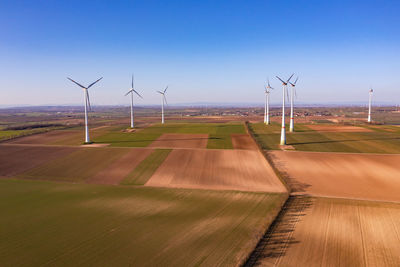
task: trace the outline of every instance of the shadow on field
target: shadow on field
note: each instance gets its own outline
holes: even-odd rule
[[[284,161],[280,160],[279,159],[278,157],[267,151],[265,151],[266,156],[272,161],[274,165],[278,170],[280,174],[285,181],[289,187],[291,193],[304,193],[308,190],[306,189],[312,186],[311,185],[306,183],[301,182],[293,178],[288,174],[286,166]]]
[[[313,204],[313,199],[305,195],[300,195],[298,196],[290,196],[283,207],[275,220],[264,235],[257,245],[255,249],[251,254],[249,258],[243,266],[247,267],[250,266],[256,266],[265,263],[275,264],[280,257],[284,256],[287,250],[290,246],[301,242],[301,240],[295,240],[292,235],[295,230],[297,224],[306,213],[306,210],[310,208]]]

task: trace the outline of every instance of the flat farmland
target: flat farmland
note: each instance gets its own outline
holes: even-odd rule
[[[80,148],[75,151],[63,157],[57,158],[53,160],[50,160],[36,167],[18,175],[19,178],[32,179],[39,179],[59,181],[83,182],[96,175],[101,175],[101,171],[105,170],[124,155],[130,151],[129,149],[119,148]],[[112,170],[108,169],[109,175]],[[111,176],[108,179],[116,178]]]
[[[167,147],[160,145],[167,143],[163,138],[168,138],[174,134],[188,134],[201,135],[201,139],[208,135],[207,148],[224,149],[232,149],[233,147],[231,137],[232,134],[245,134],[244,124],[240,123],[168,123],[164,125],[156,124],[144,128],[138,129],[134,132],[126,132],[124,127],[118,127],[92,139],[97,143],[106,143],[111,145],[109,146],[130,147],[145,147],[150,146],[154,142],[156,147]],[[203,146],[204,141],[197,140],[196,142],[192,139],[192,146]],[[184,144],[186,142],[176,142],[176,145],[186,146],[191,142]]]
[[[82,135],[81,132],[74,130],[55,130],[49,132],[38,134],[28,136],[10,140],[6,142],[8,143],[21,144],[56,144],[61,142],[64,140],[72,138],[77,138]]]
[[[275,151],[269,152],[272,157],[275,164],[282,173],[286,173],[289,178],[288,182],[293,184],[295,191],[298,191],[316,196],[322,196],[365,199],[371,200],[390,201],[400,202],[400,170],[399,166],[400,160],[400,155],[360,154],[336,153],[301,152],[293,151]]]
[[[0,176],[13,176],[18,175],[30,169],[45,163],[45,162],[66,156],[72,153],[77,150],[75,148],[63,147],[36,147],[32,146],[12,145],[0,145]]]
[[[50,265],[55,266],[134,266],[214,266],[218,265],[233,266],[240,265],[255,246],[259,238],[274,218],[286,198],[286,194],[269,194],[261,193],[152,188],[146,187],[125,187],[18,180],[0,179],[0,254],[2,266],[19,266],[28,264],[34,266]]]
[[[304,151],[333,152],[367,153],[400,154],[400,132],[394,131],[388,131],[388,126],[382,126],[382,131],[379,126],[373,127],[365,127],[338,125],[296,124],[294,133],[287,132],[287,145],[292,146],[295,150]],[[253,132],[256,139],[263,149],[272,150],[280,150],[279,142],[280,138],[280,125],[276,123],[267,126],[262,123],[255,123],[250,125],[249,129]],[[320,131],[313,129],[320,129]]]
[[[292,207],[288,207],[280,222],[274,226],[262,249],[253,263],[256,266],[400,266],[400,260],[400,209],[400,204],[377,202],[347,200],[343,199],[309,198],[300,201],[308,203],[292,203]]]
[[[77,127],[73,128],[59,130],[55,130],[43,133],[40,133],[13,139],[6,141],[7,143],[22,144],[29,144],[52,145],[82,145],[84,138],[84,127]],[[108,127],[98,127],[90,130],[90,134],[91,138],[95,138],[100,135],[102,135],[108,132]]]
[[[208,134],[185,134],[167,133],[163,134],[157,139],[150,144],[149,147],[160,148],[206,148],[208,140]]]
[[[257,145],[251,137],[250,135],[246,134],[232,134],[232,144],[234,149],[239,149],[256,150],[258,149]]]
[[[259,151],[241,150],[193,150],[185,149],[183,150],[173,150],[164,161],[145,185],[150,186],[174,187],[228,190],[260,191],[273,192],[286,192],[285,188],[263,156]]]
[[[155,150],[147,149],[135,148],[137,149],[131,149],[120,157],[114,161],[104,169],[100,171],[86,180],[86,182],[90,183],[111,184],[118,184],[124,179],[132,172],[136,171],[136,167],[151,154]]]

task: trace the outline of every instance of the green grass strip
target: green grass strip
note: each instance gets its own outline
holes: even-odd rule
[[[221,134],[210,134],[209,137],[207,145],[207,148],[212,149],[233,149],[232,141],[231,139],[231,135]]]
[[[129,174],[128,174],[120,184],[123,185],[143,185],[147,182],[157,169],[163,162],[171,151],[171,149],[157,149],[152,153],[145,159]]]

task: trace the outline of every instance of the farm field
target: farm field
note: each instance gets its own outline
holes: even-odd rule
[[[146,147],[155,142],[155,146],[160,147],[164,144],[165,140],[172,136],[171,134],[179,134],[179,139],[189,139],[193,137],[193,135],[201,134],[200,140],[190,142],[176,141],[177,145],[194,147],[204,146],[205,140],[201,140],[208,134],[207,148],[232,149],[233,147],[231,137],[232,134],[245,134],[245,130],[243,124],[239,123],[172,123],[167,125],[156,124],[145,128],[139,129],[133,133],[123,131],[124,127],[115,128],[114,130],[99,136],[93,139],[96,143],[106,143],[111,145],[109,146],[134,147]],[[171,146],[174,144],[170,142],[167,146],[162,146],[165,147]]]
[[[395,154],[400,153],[400,132],[396,131],[388,131],[388,126],[381,126],[385,130],[380,130],[379,126],[369,127],[348,126],[344,125],[342,126],[326,124],[315,125],[301,124],[296,124],[294,133],[287,132],[287,145],[292,146],[295,150],[304,151],[333,152],[368,153],[390,153]],[[272,150],[279,150],[280,130],[280,125],[276,123],[266,127],[263,123],[252,123],[249,128],[254,134],[257,141],[262,145],[263,149]]]
[[[286,192],[285,188],[263,156],[259,151],[241,150],[185,150],[173,150],[145,185],[150,186],[175,187],[209,189],[239,190],[252,191],[279,192]]]
[[[2,214],[0,222],[0,254],[2,266],[38,265],[89,266],[126,266],[130,265],[149,266],[194,266],[237,265],[244,261],[275,216],[286,198],[286,194],[274,194],[242,192],[152,188],[148,187],[128,187],[46,182],[38,181],[0,179],[0,210]]]
[[[63,157],[56,158],[18,175],[19,178],[30,179],[37,179],[59,181],[84,182],[96,175],[110,166],[131,150],[128,149],[120,148],[81,148]],[[112,179],[116,177],[110,177],[107,179]],[[109,168],[108,171],[113,172]]]
[[[276,224],[273,228],[269,237],[264,244],[264,249],[258,255],[258,259],[251,263],[255,266],[400,266],[400,256],[398,252],[400,248],[400,204],[342,199],[314,198],[303,197],[292,201],[291,205],[280,219],[281,223]]]
[[[258,150],[257,144],[254,141],[249,134],[232,134],[232,140],[233,148],[236,149],[256,150]]]
[[[70,146],[78,145],[82,145],[84,137],[84,131],[82,127],[72,128],[59,130],[55,130],[43,133],[36,134],[10,140],[5,143],[20,144],[29,144],[52,145],[72,145]],[[108,127],[98,127],[90,130],[91,137],[96,137],[103,134],[107,131]]]
[[[400,160],[400,155],[364,154],[312,152],[284,151],[272,151],[268,152],[281,173],[285,173],[289,177],[288,182],[295,192],[309,194],[315,196],[322,196],[348,198],[355,198],[373,200],[400,202],[400,170],[399,166]]]
[[[48,161],[56,159],[61,158],[75,151],[77,149],[70,147],[36,147],[32,146],[10,145],[2,145],[0,151],[0,176],[6,176],[11,177],[22,173],[30,169],[41,165]]]
[[[149,147],[160,148],[206,148],[208,140],[208,134],[184,134],[168,133],[163,134],[149,145]]]

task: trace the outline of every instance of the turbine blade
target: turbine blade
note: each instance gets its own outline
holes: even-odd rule
[[[297,77],[294,83],[295,86],[298,80],[298,77]]]
[[[129,90],[125,95],[126,96],[130,93],[131,93],[133,89]]]
[[[268,87],[269,88],[271,88],[270,83],[268,78],[267,77]]]
[[[132,83],[131,88],[134,88],[134,74],[132,74]]]
[[[289,78],[286,83],[289,82],[292,77],[293,77],[294,73],[289,77]]]
[[[167,91],[168,87],[167,85],[165,89],[164,88],[164,93]]]
[[[143,98],[136,90],[132,89],[132,91],[136,93],[139,97],[143,99]]]
[[[155,91],[163,95],[164,93],[160,91],[156,90],[158,91]]]
[[[87,89],[88,89],[92,86],[103,78],[102,76],[101,78],[100,78],[88,86]]]
[[[280,78],[277,76],[275,77],[277,78],[284,84],[286,84],[286,82],[285,82]]]
[[[163,95],[164,100],[166,104],[167,105],[168,105],[167,100],[164,94]]]
[[[75,81],[68,77],[66,78],[68,79],[79,86],[84,89],[87,89],[85,87]]]

